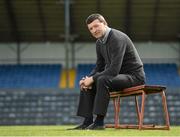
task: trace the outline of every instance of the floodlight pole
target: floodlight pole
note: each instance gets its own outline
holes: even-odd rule
[[[69,87],[69,71],[68,73],[69,67],[69,50],[70,40],[69,42],[70,36],[70,0],[64,0],[64,5],[65,9],[64,7],[65,13],[64,17],[65,19],[65,49],[66,53],[65,58],[66,62],[65,60],[66,75],[66,87]]]

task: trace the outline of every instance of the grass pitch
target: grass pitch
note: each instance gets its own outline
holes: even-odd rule
[[[94,136],[92,137],[101,136],[101,137],[108,136],[121,136],[125,137],[140,136],[154,136],[152,137],[159,136],[178,136],[180,137],[180,126],[174,126],[173,128],[172,126],[170,130],[140,130],[142,131],[135,129],[107,129],[99,131],[83,130],[66,130],[75,126],[62,126],[58,125],[60,126],[0,126],[0,136]]]

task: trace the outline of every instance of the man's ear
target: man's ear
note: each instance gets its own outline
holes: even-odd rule
[[[107,26],[108,26],[107,22],[105,21],[102,23]]]

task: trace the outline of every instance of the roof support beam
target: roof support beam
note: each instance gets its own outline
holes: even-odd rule
[[[21,49],[20,45],[21,47],[20,42],[21,42],[19,33],[18,28],[18,27],[15,14],[14,11],[13,6],[12,4],[13,0],[4,0],[5,2],[6,7],[9,19],[9,21],[11,25],[10,28],[11,26],[11,32],[12,36],[14,39],[14,40],[17,44],[17,64],[20,64],[21,60],[21,53],[20,49]]]
[[[155,2],[155,6],[154,11],[152,22],[152,27],[151,36],[151,40],[155,40],[155,34],[157,34],[157,25],[159,10],[160,0],[156,0]]]
[[[43,36],[43,40],[44,42],[47,41],[47,28],[45,19],[43,11],[42,2],[42,0],[37,0],[38,11],[39,15],[42,28]]]
[[[131,22],[132,18],[131,15],[132,11],[131,13],[132,7],[132,0],[126,0],[126,5],[125,18],[125,24],[124,22],[125,29],[125,33],[131,37]]]
[[[97,0],[96,3],[97,7],[96,5],[97,10],[96,8],[97,13],[101,13],[101,0]]]

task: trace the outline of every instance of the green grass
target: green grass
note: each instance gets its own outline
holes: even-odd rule
[[[142,131],[135,129],[107,129],[99,131],[81,130],[68,130],[66,129],[71,128],[74,126],[0,126],[0,136],[94,136],[92,137],[99,136],[180,136],[180,127],[170,127],[172,128],[168,131],[169,130],[140,130]]]

